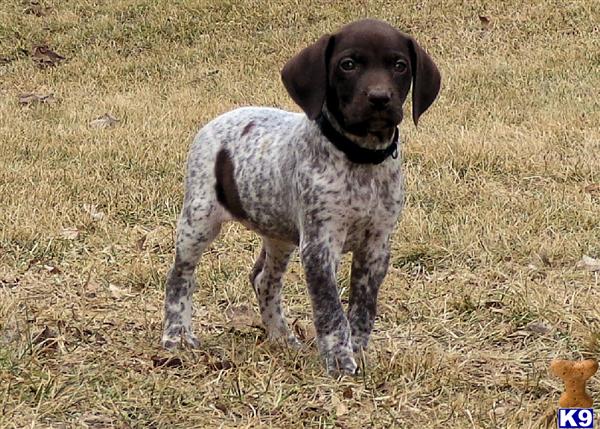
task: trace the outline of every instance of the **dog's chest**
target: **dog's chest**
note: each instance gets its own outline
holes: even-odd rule
[[[343,249],[345,251],[353,251],[365,245],[365,238],[374,233],[388,235],[392,231],[401,211],[403,203],[402,179],[399,173],[387,176],[365,177],[361,180],[353,182],[345,204],[340,207],[343,207],[342,217],[346,233]]]
[[[372,228],[384,230],[393,228],[402,208],[403,202],[403,185],[400,162],[391,159],[389,163],[375,166],[364,166],[356,165],[349,168],[346,164],[341,168],[331,167],[307,177],[306,186],[303,190],[303,200],[310,201],[307,208],[316,207],[323,211],[320,217],[332,217],[349,235],[353,234],[360,235],[363,229]]]
[[[403,185],[399,163],[398,165],[386,166],[374,172],[368,171],[349,172],[346,178],[347,183],[346,192],[347,198],[346,205],[348,212],[348,222],[352,224],[377,223],[385,223],[384,218],[395,218],[399,215],[403,202]]]

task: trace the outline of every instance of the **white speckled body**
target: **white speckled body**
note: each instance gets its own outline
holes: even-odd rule
[[[281,279],[291,253],[298,244],[309,275],[321,277],[325,271],[335,282],[335,272],[342,253],[350,251],[367,259],[369,267],[381,266],[377,279],[384,277],[388,257],[388,238],[400,213],[403,202],[403,188],[400,159],[389,158],[379,165],[353,164],[322,135],[317,125],[303,114],[293,113],[271,108],[248,107],[234,110],[218,117],[202,128],[195,138],[188,157],[185,200],[178,227],[176,263],[170,275],[170,284],[181,284],[169,294],[166,304],[167,316],[163,344],[172,348],[182,332],[191,344],[198,344],[191,330],[191,290],[195,289],[193,272],[201,253],[217,234],[221,223],[235,219],[218,201],[215,190],[215,164],[218,151],[226,149],[231,156],[239,198],[248,217],[239,221],[264,237],[267,258],[273,266],[271,270],[260,270],[253,280],[266,330],[270,338],[284,337],[293,343],[298,342],[289,331],[283,315],[280,296]],[[310,294],[320,303],[314,309],[317,331],[322,333],[320,347],[325,353],[335,348],[340,336],[337,329],[340,324],[349,326],[334,288],[335,297],[327,284],[321,288],[316,284]],[[373,321],[367,320],[366,326],[355,326],[355,345],[348,328],[340,330],[348,337],[342,340],[348,349],[353,344],[355,350],[365,346]],[[375,280],[355,269],[353,274],[366,284]],[[360,312],[355,303],[351,303],[350,315]],[[324,278],[316,282],[325,283],[332,281]]]

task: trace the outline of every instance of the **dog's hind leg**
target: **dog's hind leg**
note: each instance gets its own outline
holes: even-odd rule
[[[291,254],[296,246],[267,238],[263,238],[263,247],[250,275],[250,279],[257,297],[263,324],[266,330],[268,338],[272,340],[284,339],[293,347],[301,344],[289,329],[284,314],[281,301],[282,278],[285,271]]]
[[[191,347],[197,347],[199,343],[192,330],[191,324],[192,318],[192,295],[196,287],[196,282],[194,277],[195,269],[203,252],[217,236],[223,220],[221,213],[222,209],[214,202],[208,202],[202,199],[196,201],[186,198],[182,212],[178,222],[177,232],[175,261],[167,276],[164,306],[164,321],[162,341],[163,347],[167,349],[175,349],[183,338]]]

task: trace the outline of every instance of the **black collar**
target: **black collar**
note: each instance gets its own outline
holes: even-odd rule
[[[399,135],[397,127],[395,129],[392,142],[387,148],[379,150],[364,148],[353,142],[334,128],[330,121],[322,113],[316,120],[317,124],[324,135],[336,148],[345,153],[348,159],[352,162],[360,164],[380,164],[390,156],[395,160],[398,155],[397,143]]]

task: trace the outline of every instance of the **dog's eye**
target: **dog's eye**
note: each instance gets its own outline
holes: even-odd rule
[[[353,60],[349,58],[342,60],[339,65],[342,70],[347,71],[353,71],[355,68],[356,70],[356,62]]]
[[[397,60],[394,65],[395,72],[396,71],[402,73],[404,73],[407,69],[407,63],[403,60]]]

